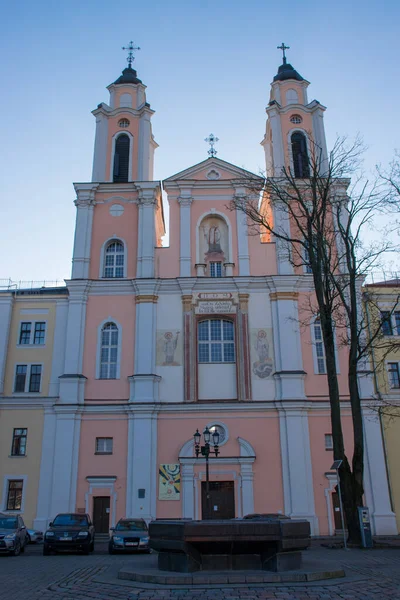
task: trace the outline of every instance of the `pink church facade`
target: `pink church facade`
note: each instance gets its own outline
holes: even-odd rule
[[[211,502],[213,518],[231,518],[253,513],[281,513],[310,520],[312,535],[333,535],[337,529],[335,490],[328,391],[317,322],[301,328],[305,315],[301,312],[312,292],[312,276],[293,268],[278,241],[250,235],[243,215],[227,208],[233,197],[249,195],[246,183],[253,174],[213,156],[160,182],[153,179],[153,156],[157,146],[151,129],[152,110],[146,100],[146,88],[130,67],[108,88],[111,100],[95,109],[96,127],[92,182],[75,183],[77,215],[71,280],[67,281],[69,307],[59,334],[63,350],[59,365],[57,399],[45,409],[36,527],[44,528],[56,513],[66,511],[90,512],[105,531],[123,517],[202,519],[204,515],[205,461],[194,456],[193,433],[207,426],[220,432],[220,456],[210,459]],[[293,150],[295,135],[300,148],[308,131],[327,155],[322,105],[307,98],[308,83],[290,65],[284,64],[272,83],[264,145],[267,175],[275,176],[284,165],[299,169]],[[366,455],[365,492],[375,534],[397,534],[395,517],[391,510],[379,422],[366,418]],[[346,376],[346,349],[338,348],[346,450],[351,453],[352,433]],[[165,232],[162,192],[169,207],[169,247],[161,246]]]

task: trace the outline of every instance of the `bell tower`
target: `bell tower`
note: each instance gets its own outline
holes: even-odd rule
[[[283,62],[273,80],[271,84],[270,100],[266,110],[267,116],[266,133],[262,142],[265,152],[267,177],[279,177],[283,167],[290,170],[293,175],[300,178],[309,176],[310,140],[314,147],[319,149],[321,163],[327,159],[327,152],[323,116],[325,107],[316,100],[308,103],[307,90],[309,83],[287,61],[285,50],[290,49],[283,43],[277,48],[283,51]]]
[[[130,42],[129,46],[123,49],[129,51],[128,58],[128,67],[123,70],[122,75],[107,88],[110,93],[109,105],[102,103],[92,112],[96,119],[96,128],[92,177],[92,182],[104,182],[123,183],[135,181],[153,181],[154,157],[154,151],[158,146],[153,137],[151,123],[151,118],[154,113],[146,99],[146,87],[138,77],[136,70],[131,67],[134,59],[133,52],[140,49]]]

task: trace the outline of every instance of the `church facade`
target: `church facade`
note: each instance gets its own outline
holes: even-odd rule
[[[252,193],[248,185],[259,177],[214,156],[159,182],[153,177],[153,156],[157,146],[151,129],[152,110],[146,98],[146,88],[130,65],[109,88],[110,101],[95,108],[96,129],[92,181],[75,184],[77,210],[72,273],[65,289],[0,293],[0,392],[1,510],[20,511],[40,530],[59,512],[89,512],[98,531],[106,531],[123,516],[153,518],[235,518],[251,513],[280,513],[310,520],[313,535],[332,535],[340,529],[330,423],[330,410],[319,322],[311,320],[305,328],[304,306],[313,291],[311,274],[293,267],[278,241],[250,233],[243,214],[229,209],[231,200]],[[264,141],[267,176],[275,176],[286,164],[300,177],[306,176],[301,158],[307,151],[307,132],[327,155],[323,118],[325,107],[307,98],[308,83],[285,60],[272,82]],[[396,520],[391,508],[380,425],[365,409],[365,500],[370,509],[374,534],[396,534]],[[206,429],[219,434],[219,455],[209,458],[210,506],[206,508],[206,459],[195,456],[193,435]],[[346,371],[346,348],[337,348],[346,450],[351,454],[352,430]],[[161,245],[165,230],[162,194],[169,207],[169,247]],[[364,384],[366,401],[372,388]]]

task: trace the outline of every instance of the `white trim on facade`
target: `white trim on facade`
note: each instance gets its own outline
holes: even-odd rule
[[[27,483],[28,479],[28,475],[13,474],[11,475],[5,474],[3,477],[3,481],[2,498],[0,507],[0,511],[6,513],[10,513],[23,515],[25,507],[26,491]],[[7,510],[8,489],[9,481],[14,481],[17,480],[23,480],[22,493],[21,506],[20,510],[14,509]]]
[[[109,281],[118,280],[118,279],[127,278],[127,265],[128,255],[127,244],[125,240],[119,236],[114,235],[104,241],[101,247],[100,253],[100,257],[99,278]],[[124,263],[123,267],[124,273],[122,278],[111,278],[105,277],[104,273],[105,265],[105,255],[108,245],[114,242],[119,242],[123,244],[124,250]]]
[[[32,394],[40,394],[42,393],[44,366],[42,362],[24,362],[16,362],[14,366],[14,373],[12,385],[12,396],[18,396]],[[25,380],[25,388],[24,392],[15,391],[16,375],[17,366],[24,366],[24,364],[27,368]],[[31,366],[41,366],[40,382],[39,391],[29,391],[30,380],[31,374]]]
[[[121,135],[127,135],[130,141],[129,146],[129,159],[128,178],[128,182],[132,182],[132,173],[133,155],[133,151],[134,137],[129,131],[125,129],[121,129],[116,132],[112,137],[111,144],[112,142],[111,158],[109,168],[109,182],[113,182],[114,169],[114,165],[115,147],[117,138]]]
[[[92,502],[93,500],[93,491],[97,489],[109,489],[111,504],[111,518],[110,527],[114,527],[116,523],[116,506],[118,494],[115,487],[116,476],[105,477],[91,477],[89,475],[86,479],[89,484],[89,490],[85,494],[85,512],[91,516],[93,521],[93,501],[91,506],[89,506],[89,497],[92,496]]]
[[[101,365],[101,359],[102,337],[102,330],[105,325],[109,323],[115,324],[118,330],[118,342],[116,370],[116,379],[120,379],[120,373],[122,341],[122,327],[120,323],[113,317],[109,316],[109,317],[105,319],[98,325],[97,332],[96,362],[96,379],[107,380],[100,377]]]

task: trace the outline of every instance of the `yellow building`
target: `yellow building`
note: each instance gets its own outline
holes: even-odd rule
[[[377,325],[381,324],[381,330],[373,346],[374,379],[377,404],[380,408],[379,415],[383,431],[393,510],[396,514],[397,526],[400,531],[400,279],[394,279],[389,281],[366,285],[364,289],[364,304],[368,322],[369,333],[372,337],[377,330]]]
[[[63,365],[68,299],[66,288],[43,288],[27,290],[8,290],[0,292],[0,512],[19,512],[28,527],[32,527],[37,511],[42,454],[44,446],[43,429],[46,412],[53,412],[52,407],[58,394],[59,378],[63,371]]]

